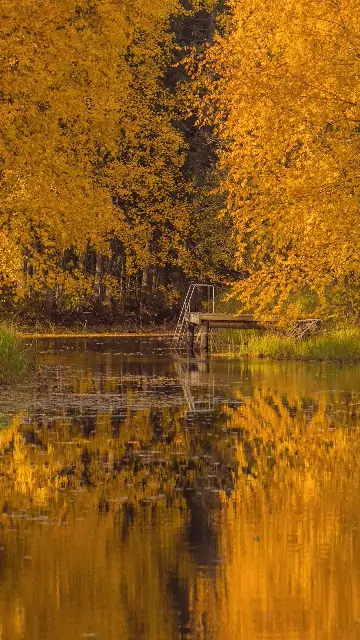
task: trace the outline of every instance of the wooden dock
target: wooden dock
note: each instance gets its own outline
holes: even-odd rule
[[[256,329],[261,330],[265,328],[251,315],[240,315],[216,313],[189,312],[186,317],[186,321],[191,324],[198,326],[209,324],[209,329],[214,328],[228,328],[251,329]]]
[[[214,286],[202,283],[195,283],[190,285],[183,303],[176,327],[174,333],[172,343],[173,348],[177,349],[186,343],[188,348],[193,352],[195,343],[199,344],[201,350],[209,351],[209,338],[210,330],[215,329],[245,329],[264,330],[265,328],[254,316],[247,314],[241,314],[215,313],[215,299]],[[195,304],[193,304],[194,298],[199,295],[203,307],[208,308],[200,311],[194,309]],[[196,305],[199,310],[199,297]]]
[[[193,352],[195,344],[199,344],[201,350],[208,352],[210,329],[235,329],[265,331],[271,327],[271,323],[264,324],[251,314],[228,314],[215,312],[215,299],[214,286],[202,283],[195,283],[190,285],[183,303],[173,337],[172,346],[175,350],[182,346]],[[306,318],[296,320],[293,328],[287,335],[299,340],[310,334],[319,330],[321,320],[317,318]],[[192,302],[195,294],[200,292],[206,297],[202,304],[203,310],[199,311],[194,309]],[[198,300],[196,307],[201,308]],[[206,312],[203,307],[207,308]]]
[[[242,329],[265,330],[265,327],[251,315],[241,315],[214,313],[190,312],[185,315],[185,320],[187,327],[187,340],[189,349],[192,351],[194,348],[196,336],[200,344],[200,349],[209,352],[209,334],[211,329]]]

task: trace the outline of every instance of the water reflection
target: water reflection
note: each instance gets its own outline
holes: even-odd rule
[[[0,411],[8,426],[0,431],[1,478],[0,493],[1,528],[0,553],[0,638],[77,638],[86,637],[158,640],[171,638],[215,640],[260,639],[358,638],[360,630],[360,521],[359,368],[292,363],[174,360],[164,342],[119,340],[39,342],[42,367],[26,389],[0,392]]]

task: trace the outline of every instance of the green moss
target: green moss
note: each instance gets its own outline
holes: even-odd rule
[[[336,361],[360,361],[360,328],[344,328],[342,329],[333,329],[305,339],[298,341],[291,337],[270,333],[261,333],[241,331],[232,332],[224,332],[222,336],[215,338],[215,351],[250,357],[265,357],[277,359],[300,359]]]
[[[3,327],[0,327],[0,383],[21,380],[31,368],[31,362],[20,341],[13,332]]]

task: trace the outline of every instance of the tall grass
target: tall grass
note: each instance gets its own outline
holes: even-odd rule
[[[26,354],[19,340],[13,332],[3,327],[0,327],[0,383],[10,382],[14,381],[21,380],[30,369],[31,367],[31,363],[29,358]]]
[[[360,328],[343,328],[341,329],[333,329],[298,341],[293,338],[269,332],[265,333],[259,333],[251,331],[235,331],[232,336],[230,332],[224,332],[222,336],[214,339],[215,351],[235,355],[250,357],[265,357],[277,359],[291,359],[338,361],[360,361]]]

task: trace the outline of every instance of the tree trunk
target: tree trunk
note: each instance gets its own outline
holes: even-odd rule
[[[54,289],[48,288],[46,289],[45,304],[45,314],[49,319],[53,313],[54,309],[55,293]]]
[[[105,287],[103,283],[103,258],[100,253],[96,253],[95,274],[95,294],[98,308],[102,306],[105,298]]]

